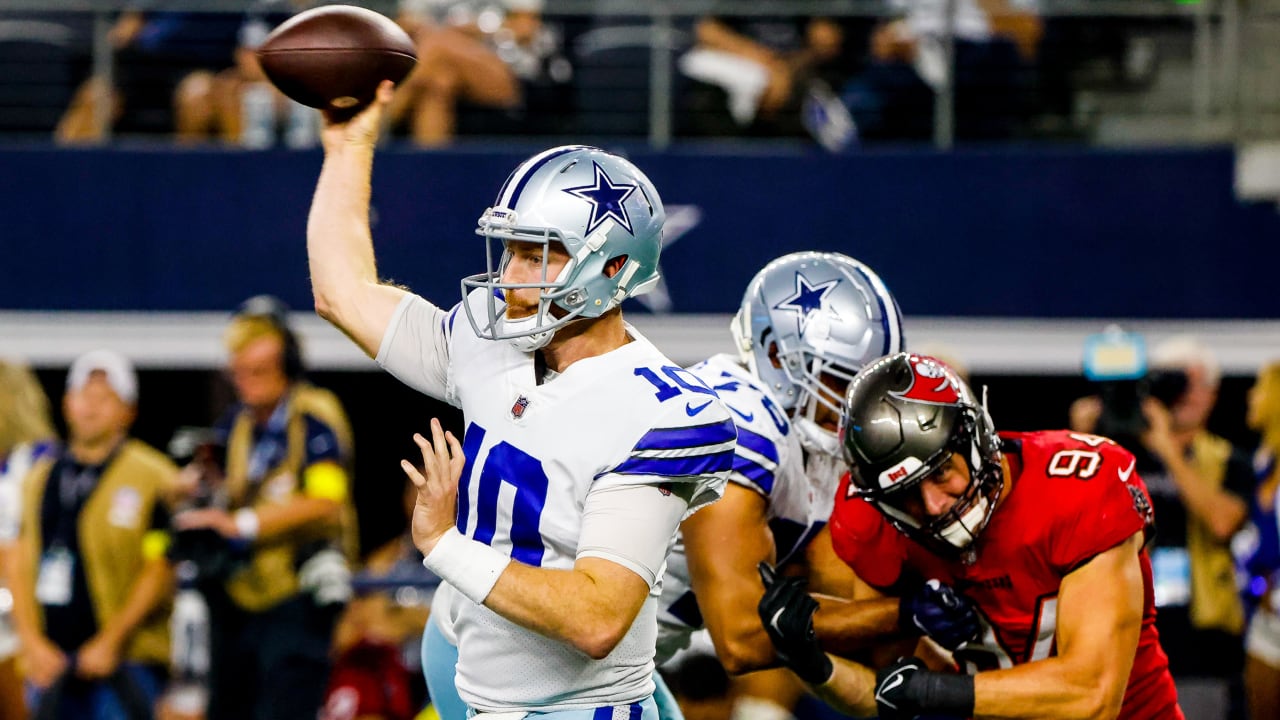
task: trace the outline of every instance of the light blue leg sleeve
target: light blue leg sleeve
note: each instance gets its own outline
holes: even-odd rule
[[[659,720],[685,720],[681,710],[674,696],[660,673],[655,671],[653,675],[655,686],[655,691],[653,696],[656,706]]]
[[[431,701],[442,720],[466,720],[468,708],[458,695],[455,682],[456,667],[458,659],[458,649],[448,642],[433,619],[429,618],[424,633],[422,648],[422,665]]]

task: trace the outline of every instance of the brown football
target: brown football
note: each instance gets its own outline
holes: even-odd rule
[[[353,111],[371,102],[381,81],[387,79],[400,83],[416,64],[416,53],[411,38],[392,20],[374,11],[349,5],[329,5],[307,10],[292,17],[273,30],[256,52],[267,78],[285,95],[306,106],[337,111]]]

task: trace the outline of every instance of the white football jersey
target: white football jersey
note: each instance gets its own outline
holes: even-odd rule
[[[12,542],[18,537],[21,523],[21,485],[27,474],[39,460],[55,450],[55,444],[50,441],[38,441],[29,443],[21,443],[12,448],[8,455],[0,464],[0,543]]]
[[[459,485],[458,528],[464,535],[491,546],[528,565],[569,570],[575,563],[585,500],[590,491],[616,486],[694,484],[680,494],[692,497],[689,513],[720,496],[733,459],[735,429],[726,407],[696,376],[678,367],[629,326],[631,343],[603,355],[579,360],[549,382],[536,383],[533,355],[518,351],[507,342],[479,339],[459,305],[445,316],[419,297],[401,302],[377,358],[386,369],[415,387],[463,408],[466,429],[463,441],[466,462]],[[594,661],[568,644],[530,631],[455,592],[450,614],[459,649],[456,683],[461,698],[476,711],[559,710],[638,702],[652,693],[659,582],[654,582],[650,596],[626,636],[608,657]],[[480,317],[486,313],[482,289],[467,297]]]
[[[688,369],[716,391],[730,411],[737,429],[738,442],[729,481],[761,494],[769,504],[766,513],[776,546],[776,563],[780,566],[799,554],[828,521],[842,469],[839,460],[815,456],[807,463],[799,439],[786,414],[752,374],[730,355],[718,354]],[[659,607],[658,664],[662,664],[676,652],[688,646],[692,632],[703,627],[703,620],[694,595],[682,536],[678,535],[667,565]]]
[[[21,523],[21,506],[22,483],[27,474],[38,460],[54,450],[53,443],[41,441],[33,443],[23,443],[13,447],[8,456],[0,462],[0,544],[12,543],[19,535]],[[17,634],[10,617],[12,603],[7,586],[0,580],[0,661],[6,660],[17,653],[19,646]]]

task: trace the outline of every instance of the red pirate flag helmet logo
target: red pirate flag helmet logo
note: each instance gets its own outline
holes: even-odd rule
[[[932,357],[910,354],[908,359],[912,372],[911,384],[904,390],[890,392],[893,396],[903,399],[932,404],[953,405],[962,402],[960,391],[953,379],[952,372],[944,364]]]

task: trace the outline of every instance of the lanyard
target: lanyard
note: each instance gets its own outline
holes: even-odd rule
[[[75,544],[77,520],[87,500],[96,488],[102,474],[114,460],[119,450],[117,445],[102,463],[94,465],[82,465],[70,457],[65,450],[55,466],[59,506],[51,544],[58,544],[68,549]]]
[[[247,470],[248,479],[251,486],[257,487],[266,477],[269,470],[283,460],[287,453],[288,445],[289,401],[287,397],[279,403],[260,432],[255,432]]]

